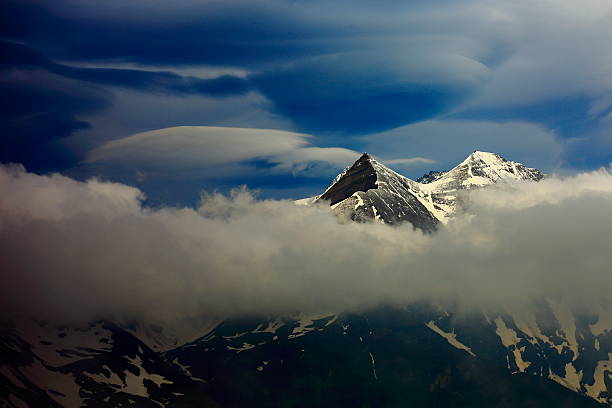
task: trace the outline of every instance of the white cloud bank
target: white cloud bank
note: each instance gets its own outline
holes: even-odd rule
[[[205,195],[200,208],[141,208],[139,190],[123,185],[96,181],[78,182],[60,175],[38,176],[17,167],[0,167],[0,310],[11,318],[23,314],[63,321],[98,318],[146,319],[159,322],[172,321],[180,317],[210,317],[257,313],[290,313],[294,311],[326,311],[368,307],[384,302],[409,302],[419,300],[456,301],[465,306],[492,307],[508,304],[522,304],[529,297],[559,297],[585,308],[611,304],[612,174],[604,170],[563,179],[554,178],[535,184],[516,185],[512,192],[498,191],[480,192],[471,196],[473,215],[464,215],[436,234],[424,235],[407,225],[397,227],[375,224],[340,224],[326,207],[295,206],[291,201],[256,200],[246,191],[237,191],[231,196]]]

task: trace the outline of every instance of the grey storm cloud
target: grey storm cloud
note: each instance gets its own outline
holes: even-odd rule
[[[235,190],[230,196],[205,194],[198,208],[143,208],[141,191],[130,186],[93,180],[79,182],[61,175],[41,176],[29,173],[17,165],[0,169],[0,268],[3,272],[0,290],[1,311],[9,316],[32,315],[38,318],[69,322],[99,318],[134,319],[165,323],[181,317],[221,317],[254,314],[355,310],[386,303],[404,303],[416,301],[454,302],[466,308],[492,308],[522,304],[532,298],[562,298],[579,309],[610,307],[612,218],[612,173],[604,170],[563,178],[552,177],[539,183],[514,185],[511,191],[484,191],[469,195],[470,211],[434,234],[424,235],[407,225],[397,226],[338,222],[325,205],[308,207],[281,200],[256,200],[247,190]]]

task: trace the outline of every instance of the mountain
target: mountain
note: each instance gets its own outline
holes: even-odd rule
[[[446,223],[461,207],[461,191],[498,184],[509,184],[519,181],[540,181],[545,175],[540,171],[506,159],[496,154],[479,151],[475,151],[457,166],[446,172],[432,172],[420,178],[418,182],[403,176],[385,166],[365,153],[352,165],[339,174],[328,188],[319,196],[298,200],[298,204],[306,205],[327,200],[335,214],[342,218],[361,222],[373,220],[389,224],[409,222],[415,227],[425,232],[432,232],[441,224]]]
[[[416,227],[428,232],[434,231],[439,221],[430,210],[433,204],[424,200],[417,183],[391,170],[364,153],[353,165],[341,174],[329,188],[320,195],[316,201],[328,200],[337,215],[356,221],[363,221],[371,219],[390,224],[408,221]]]
[[[20,322],[0,327],[0,405],[10,407],[35,406],[240,407],[393,407],[397,406],[428,407],[612,407],[612,309],[589,312],[569,308],[561,299],[534,299],[532,304],[502,312],[474,311],[468,314],[430,303],[417,303],[400,307],[382,306],[358,313],[335,311],[320,315],[254,316],[207,322],[178,331],[139,324],[123,325],[108,321],[94,322],[85,327],[57,327],[39,322]],[[523,181],[539,181],[545,174],[495,154],[477,151],[446,172],[431,172],[416,182],[397,173],[366,154],[338,175],[320,195],[300,200],[296,204],[328,203],[332,211],[345,221],[393,223],[408,222],[427,233],[434,231],[462,210],[464,193],[471,189]]]

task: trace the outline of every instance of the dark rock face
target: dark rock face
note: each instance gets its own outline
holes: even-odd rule
[[[370,156],[365,152],[348,170],[345,174],[324,193],[319,200],[329,200],[331,206],[348,198],[358,191],[366,191],[377,188],[376,182],[377,176],[375,169],[372,165]]]

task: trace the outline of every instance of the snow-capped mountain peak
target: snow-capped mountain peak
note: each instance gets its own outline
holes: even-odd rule
[[[367,153],[363,154],[354,164],[344,169],[321,195],[296,201],[297,204],[309,205],[318,201],[328,201],[336,214],[343,218],[359,221],[375,220],[379,222],[392,224],[407,221],[423,231],[434,231],[439,223],[446,223],[457,211],[459,201],[460,191],[497,184],[507,184],[522,180],[537,181],[544,177],[543,173],[537,169],[529,168],[520,163],[508,160],[497,154],[477,150],[452,169],[445,172],[431,172],[417,182],[405,177],[385,166]]]
[[[543,178],[544,174],[539,170],[527,167],[520,163],[508,160],[497,154],[480,151],[475,151],[454,168],[444,173],[431,182],[424,185],[424,189],[436,193],[443,193],[501,183],[510,183],[516,181],[522,181],[526,180],[537,181]]]
[[[508,161],[496,153],[494,153],[476,150],[470,154],[463,162],[472,161],[481,161],[493,165],[503,162]]]

